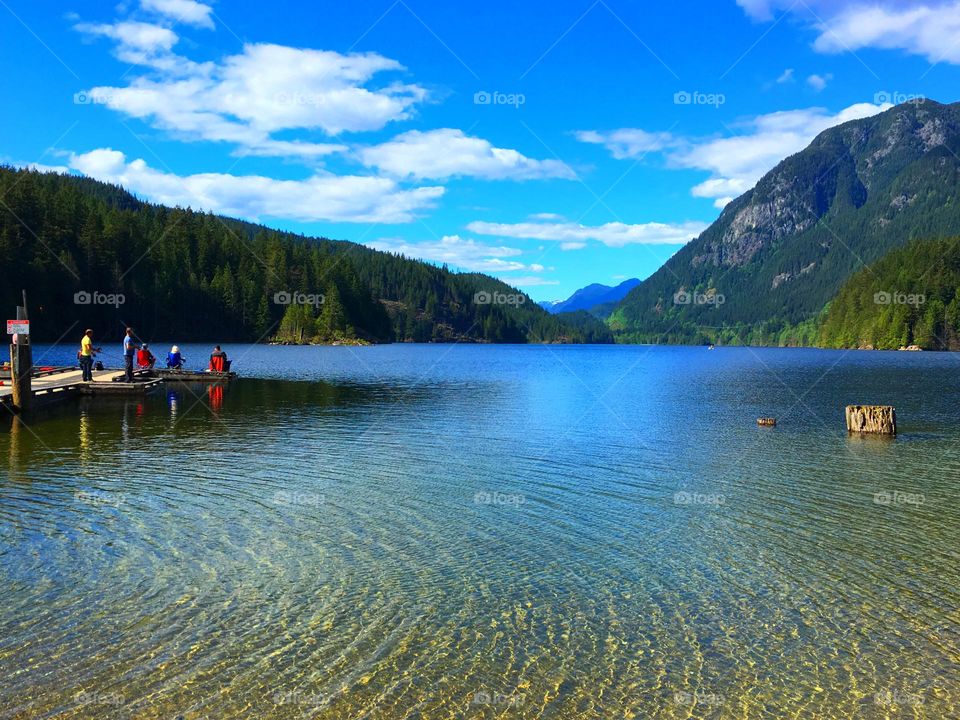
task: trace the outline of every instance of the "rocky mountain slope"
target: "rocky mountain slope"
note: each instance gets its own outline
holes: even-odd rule
[[[609,323],[620,341],[691,342],[722,341],[763,344],[780,341],[798,325],[815,318],[851,274],[912,239],[945,237],[960,234],[960,103],[948,105],[927,101],[901,105],[869,118],[852,121],[824,131],[806,149],[782,161],[749,191],[730,203],[712,225],[624,298],[611,315]]]

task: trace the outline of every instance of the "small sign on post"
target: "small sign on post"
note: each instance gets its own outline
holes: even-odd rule
[[[7,335],[29,335],[29,320],[7,320]]]

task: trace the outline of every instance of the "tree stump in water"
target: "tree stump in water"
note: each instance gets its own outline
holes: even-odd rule
[[[891,435],[896,435],[896,419],[895,408],[891,406],[852,405],[846,407],[845,413],[846,417],[846,425],[848,432],[867,433]]]

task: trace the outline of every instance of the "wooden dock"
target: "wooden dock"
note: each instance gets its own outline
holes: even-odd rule
[[[148,376],[141,372],[135,373],[136,382],[130,383],[120,381],[124,376],[124,370],[111,370],[93,371],[93,382],[82,381],[82,373],[79,369],[67,368],[37,373],[32,379],[32,395],[38,407],[79,395],[143,395],[159,387],[164,382],[160,379]],[[13,391],[9,378],[4,377],[0,386],[0,405],[12,410],[12,395]]]

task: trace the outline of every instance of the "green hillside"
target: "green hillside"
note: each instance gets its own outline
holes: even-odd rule
[[[0,168],[0,300],[10,313],[19,301],[21,288],[28,289],[34,338],[51,342],[93,327],[100,337],[121,336],[124,325],[133,325],[142,339],[169,338],[180,340],[262,341],[273,338],[291,341],[329,341],[356,338],[371,341],[583,342],[595,336],[595,330],[549,315],[527,296],[488,275],[460,273],[342,241],[304,237],[229,218],[142,202],[121,188],[80,177]]]
[[[853,275],[828,307],[819,334],[819,343],[828,347],[843,348],[870,347],[878,349],[893,349],[913,345],[932,350],[960,350],[960,239],[954,238],[948,240],[912,242],[905,247],[893,251],[879,261]]]

